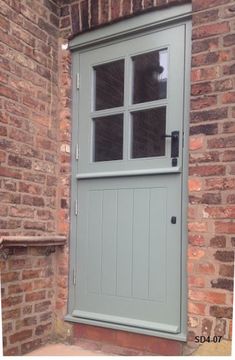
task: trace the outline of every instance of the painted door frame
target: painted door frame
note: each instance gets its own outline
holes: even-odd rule
[[[79,127],[78,115],[79,99],[78,79],[77,75],[79,67],[79,58],[78,53],[92,49],[112,43],[119,42],[121,38],[133,38],[141,34],[145,34],[172,27],[180,24],[185,26],[185,57],[184,90],[184,110],[183,129],[184,133],[183,156],[182,207],[182,227],[181,282],[181,332],[178,334],[173,334],[141,329],[132,329],[123,325],[106,324],[105,327],[109,327],[113,329],[123,330],[171,339],[186,341],[187,335],[187,248],[188,241],[187,220],[188,194],[188,139],[189,127],[190,81],[191,49],[191,4],[181,5],[167,9],[153,11],[88,32],[76,36],[69,44],[69,48],[72,52],[72,132],[71,161],[71,207],[70,218],[71,222],[70,231],[70,262],[69,287],[68,310],[64,320],[72,322],[88,323],[71,315],[74,309],[75,285],[75,267],[77,250],[77,204],[75,199],[77,199],[77,183],[78,163],[76,158],[78,154],[76,133],[78,135]],[[99,326],[103,325],[98,322],[89,320],[89,324]]]

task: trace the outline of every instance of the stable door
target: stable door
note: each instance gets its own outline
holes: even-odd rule
[[[85,321],[110,327],[119,325],[130,329],[139,329],[176,334],[180,332],[181,304],[181,247],[182,167],[184,84],[184,68],[185,28],[183,24],[164,30],[151,32],[79,52],[79,69],[78,134],[79,154],[77,179],[78,199],[76,262],[75,266],[76,284],[73,316]]]

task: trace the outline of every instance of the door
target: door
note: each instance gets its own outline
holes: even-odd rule
[[[79,54],[79,69],[80,79],[78,113],[78,133],[79,155],[77,180],[78,192],[77,243],[75,271],[76,275],[74,316],[87,321],[95,321],[103,326],[121,325],[131,328],[179,334],[181,327],[181,220],[182,162],[184,86],[184,64],[185,28],[183,24],[164,30],[141,35],[84,51]]]

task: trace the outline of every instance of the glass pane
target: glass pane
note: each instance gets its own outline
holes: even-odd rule
[[[132,113],[132,158],[140,158],[147,157],[164,156],[165,154],[165,138],[162,136],[165,135],[166,123],[166,107],[162,107],[155,109],[140,111]]]
[[[118,114],[120,115],[115,115],[97,118],[93,119],[94,125],[94,161],[104,161],[117,160],[122,159],[123,155],[123,114]]]
[[[124,92],[124,60],[120,60],[94,67],[95,73],[95,110],[99,110],[123,106]]]
[[[163,50],[150,52],[145,54],[139,55],[132,58],[133,62],[133,103],[137,103],[157,100],[166,98],[167,94],[167,79],[168,75],[167,62],[167,50],[165,49]]]

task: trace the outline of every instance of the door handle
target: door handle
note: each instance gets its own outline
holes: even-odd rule
[[[179,131],[172,131],[171,134],[166,134],[161,137],[164,138],[171,138],[171,158],[177,158],[179,155]]]

